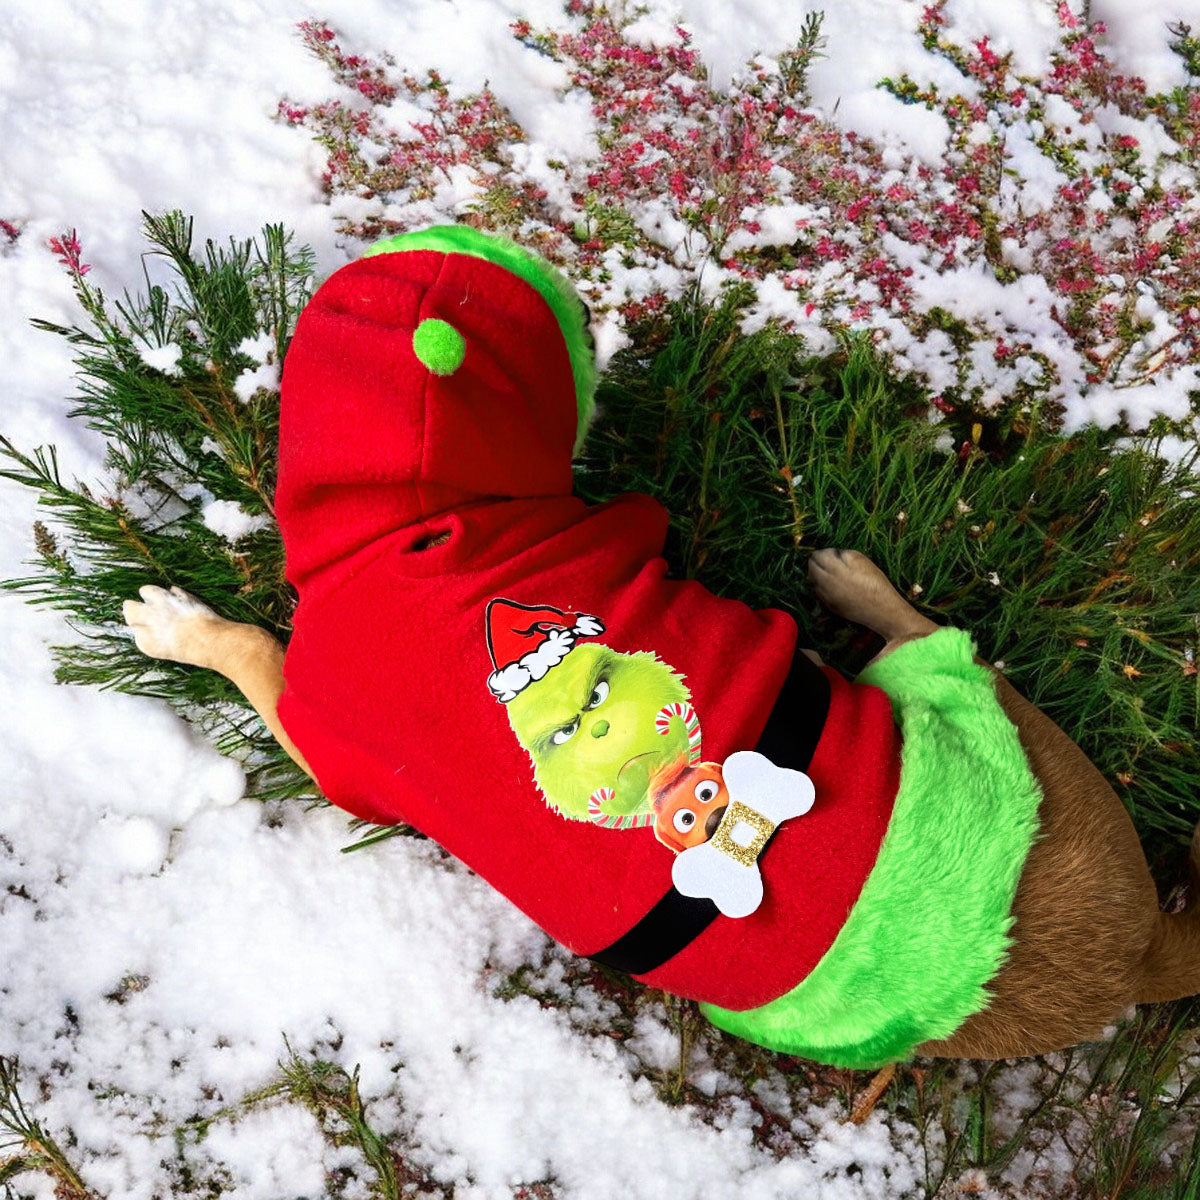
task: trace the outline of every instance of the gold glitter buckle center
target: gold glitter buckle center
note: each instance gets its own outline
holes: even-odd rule
[[[747,867],[753,867],[777,826],[764,815],[735,800],[730,805],[710,843],[718,851]],[[734,828],[740,824],[748,825],[755,830],[755,837],[745,846],[734,841],[731,835]]]

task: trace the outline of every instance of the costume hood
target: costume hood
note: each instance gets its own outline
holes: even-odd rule
[[[277,512],[289,535],[288,566],[293,583],[390,532],[490,497],[528,498],[570,495],[572,455],[592,408],[593,367],[583,305],[556,269],[509,241],[451,225],[389,239],[327,279],[301,314],[283,369]]]

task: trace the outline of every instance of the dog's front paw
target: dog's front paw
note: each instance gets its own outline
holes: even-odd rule
[[[206,667],[214,667],[217,656],[217,645],[223,632],[233,624],[218,615],[198,598],[177,587],[168,589],[146,584],[138,590],[142,601],[127,600],[123,604],[123,615],[134,636],[135,643],[142,652],[151,657]]]

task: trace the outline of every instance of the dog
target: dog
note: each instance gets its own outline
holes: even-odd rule
[[[807,573],[823,604],[886,642],[858,683],[847,682],[796,642],[791,618],[712,597],[696,584],[665,580],[660,552],[666,517],[648,497],[625,497],[592,510],[570,495],[570,458],[586,427],[592,381],[583,311],[569,284],[533,255],[476,231],[442,227],[386,242],[330,279],[301,318],[284,369],[278,510],[299,607],[287,651],[263,628],[227,621],[181,589],[144,586],[123,614],[144,654],[218,671],[237,685],[288,754],[337,803],[369,821],[412,823],[463,859],[571,949],[699,1001],[715,1024],[768,1046],[847,1066],[876,1066],[913,1055],[986,1059],[1037,1055],[1096,1038],[1131,1006],[1200,993],[1200,836],[1191,841],[1191,903],[1165,915],[1129,815],[1102,776],[1064,732],[974,654],[969,638],[922,617],[868,558],[851,548],[814,551]],[[936,961],[922,924],[938,927]],[[519,807],[496,796],[517,789]]]

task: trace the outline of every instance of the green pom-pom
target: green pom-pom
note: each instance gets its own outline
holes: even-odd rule
[[[575,450],[579,450],[594,412],[595,372],[595,348],[589,332],[586,312],[578,294],[569,279],[545,259],[504,237],[485,233],[466,225],[434,226],[377,241],[364,252],[364,257],[413,250],[430,250],[448,254],[456,253],[481,258],[505,268],[535,288],[548,303],[561,329],[571,361],[575,384],[578,414]]]
[[[420,322],[413,336],[413,348],[416,355],[425,367],[436,375],[451,375],[461,364],[465,355],[465,341],[461,334],[450,324],[437,318],[429,318]]]

